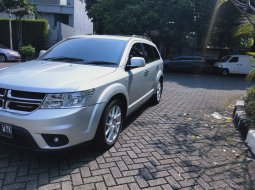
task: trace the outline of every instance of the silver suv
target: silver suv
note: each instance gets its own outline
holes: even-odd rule
[[[78,36],[69,38],[57,44],[46,52],[36,60],[16,65],[0,71],[0,140],[6,143],[36,149],[52,150],[68,148],[81,143],[94,140],[97,145],[102,148],[110,148],[117,140],[126,117],[150,99],[156,104],[160,102],[163,85],[163,62],[156,47],[151,41],[137,37],[103,36],[92,35],[90,36]]]

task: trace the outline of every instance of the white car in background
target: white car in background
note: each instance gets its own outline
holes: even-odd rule
[[[255,60],[253,56],[245,55],[229,55],[224,57],[214,64],[213,68],[217,71],[221,72],[223,75],[234,74],[249,74],[255,66]]]
[[[9,49],[1,44],[0,45],[0,64],[1,62],[16,61],[20,61],[21,59],[21,55],[17,52],[13,50]]]

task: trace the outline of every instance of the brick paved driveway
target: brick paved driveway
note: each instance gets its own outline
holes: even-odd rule
[[[210,114],[216,111],[227,117],[231,116],[232,106],[236,100],[243,95],[248,85],[241,76],[232,76],[228,77],[208,75],[176,74],[167,74],[165,80],[165,88],[161,104],[155,107],[145,106],[134,115],[128,119],[128,125],[123,131],[117,144],[109,151],[102,153],[87,147],[57,155],[38,155],[27,152],[17,152],[13,150],[7,149],[0,145],[0,188],[4,190],[11,189],[115,189],[123,190],[128,189],[132,190],[139,189],[238,189],[255,189],[254,172],[254,160],[238,133],[228,119],[217,121],[211,118]]]

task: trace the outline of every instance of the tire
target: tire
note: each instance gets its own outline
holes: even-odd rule
[[[3,54],[0,54],[0,62],[6,62],[7,61],[7,57]]]
[[[156,91],[151,100],[152,104],[155,105],[159,104],[162,96],[163,88],[163,81],[160,80],[160,82],[159,80],[157,86]]]
[[[202,72],[202,69],[199,67],[195,67],[195,69],[194,67],[192,71],[193,73],[194,74],[198,74]]]
[[[125,113],[123,104],[120,100],[114,99],[109,102],[106,106],[101,117],[95,138],[95,143],[96,147],[102,150],[106,150],[111,148],[116,142],[118,138],[122,128],[124,121],[124,117],[125,119],[124,113]]]
[[[229,70],[227,69],[223,69],[222,74],[222,75],[226,76],[229,75]]]

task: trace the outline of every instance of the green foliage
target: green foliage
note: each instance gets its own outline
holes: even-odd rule
[[[246,35],[253,36],[255,31],[254,27],[251,23],[247,18],[248,17],[242,16],[240,20],[239,21],[239,25],[235,28],[233,32],[234,36],[237,36],[235,37]],[[249,15],[250,19],[254,24],[255,22],[255,15]]]
[[[21,47],[19,53],[20,51],[21,56],[26,60],[30,60],[34,58],[35,52],[36,54],[35,48],[30,45],[26,45],[28,46],[23,46]]]
[[[21,8],[25,8],[25,11],[19,12],[14,14],[19,17],[24,17],[22,16],[29,14],[27,13],[32,13],[37,14],[37,9],[36,5],[31,4],[28,0],[0,0],[1,3],[8,9],[14,9]],[[4,9],[2,8],[4,7],[0,6],[1,7],[0,11]]]
[[[87,5],[88,14],[94,23],[96,33],[101,34],[117,34],[130,35],[135,34],[148,36],[161,47],[165,47],[167,49],[175,48],[180,49],[186,47],[203,47],[204,42],[213,12],[216,5],[216,1],[208,0],[143,0],[139,1],[135,0],[85,0]],[[211,45],[224,47],[229,45],[232,41],[231,35],[229,35],[229,31],[231,31],[235,21],[240,16],[235,9],[233,14],[233,5],[228,5],[231,3],[226,3],[222,5],[223,9],[222,13],[217,20],[217,25],[213,33],[214,37],[211,41]]]
[[[46,48],[46,45],[48,37],[48,21],[46,20],[22,20],[22,28],[23,44],[26,45],[30,44],[34,47],[35,47],[37,51],[41,50]],[[9,26],[8,19],[0,19],[0,43],[8,47],[9,47]],[[12,20],[13,37],[13,41],[14,49],[18,49],[17,29],[18,21],[14,20]]]
[[[245,101],[245,109],[248,115],[254,120],[255,120],[255,87],[250,88],[247,92],[247,95]]]

